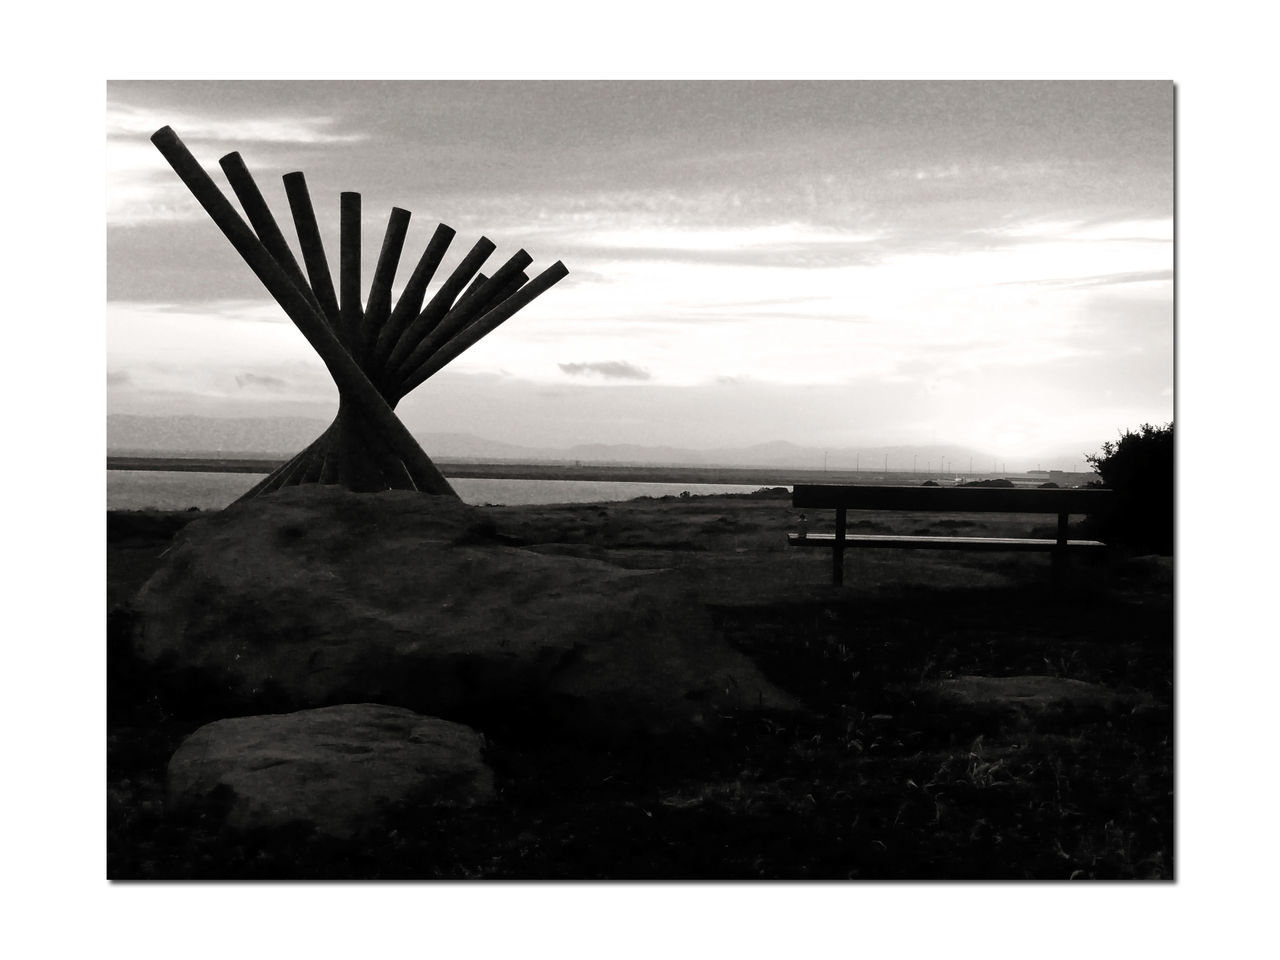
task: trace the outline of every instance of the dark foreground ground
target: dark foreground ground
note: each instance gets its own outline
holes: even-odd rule
[[[543,550],[602,557],[631,566],[680,567],[697,583],[725,637],[755,657],[769,676],[812,708],[808,720],[735,715],[696,735],[588,746],[550,738],[522,723],[484,729],[502,800],[489,809],[402,817],[384,835],[353,845],[301,835],[232,836],[203,821],[165,816],[164,766],[182,739],[218,713],[167,695],[129,655],[130,602],[177,528],[200,514],[108,514],[108,876],[114,879],[1030,879],[1172,879],[1174,871],[1173,598],[1168,580],[1131,563],[1078,564],[1062,590],[1049,590],[1047,558],[1037,555],[882,551],[849,556],[846,588],[829,587],[827,552],[786,549],[783,533],[795,523],[789,500],[776,497],[697,497],[612,504],[493,508],[499,530]],[[944,710],[922,692],[935,680],[970,675],[1048,675],[1092,682],[1135,696],[1140,705],[1104,715],[1029,719],[1014,713]],[[869,532],[1024,533],[1035,527],[1021,518],[869,514],[857,521]]]

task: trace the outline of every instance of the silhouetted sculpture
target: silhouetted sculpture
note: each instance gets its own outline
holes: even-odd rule
[[[283,179],[306,272],[298,263],[240,154],[230,153],[219,161],[249,221],[242,217],[170,127],[165,126],[150,139],[322,359],[338,387],[340,400],[336,419],[319,438],[245,494],[243,499],[290,485],[313,483],[335,484],[359,492],[399,489],[458,496],[393,412],[398,401],[566,275],[568,271],[559,260],[532,280],[523,272],[533,259],[520,250],[490,276],[477,272],[495,245],[483,236],[423,307],[426,291],[456,231],[440,223],[394,307],[391,289],[411,214],[393,207],[365,306],[360,301],[360,193],[343,192],[340,199],[340,251],[338,288],[336,293],[303,173],[288,173]]]

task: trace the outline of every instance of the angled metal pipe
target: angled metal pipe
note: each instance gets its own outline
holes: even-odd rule
[[[335,418],[331,428],[333,433],[330,448],[330,455],[334,463],[333,472],[335,482],[345,489],[351,490],[350,477],[350,468],[347,462],[347,451],[344,433],[345,429],[345,420],[340,416]],[[339,413],[343,406],[340,400]]]
[[[347,487],[354,492],[375,492],[390,489],[391,486],[379,464],[378,459],[369,448],[370,437],[354,427],[355,421],[348,421],[347,427],[343,432],[344,443],[342,456],[347,474]]]
[[[317,482],[324,485],[330,485],[337,482],[337,458],[332,451],[327,451],[324,457]]]
[[[403,461],[383,438],[380,432],[361,413],[355,405],[340,401],[338,414],[332,426],[339,460],[347,463],[346,469],[362,489],[420,489]],[[430,484],[429,478],[425,478],[423,483]]]
[[[392,457],[383,464],[383,472],[388,481],[390,488],[396,490],[402,490],[419,491],[418,487],[413,480],[405,464],[398,458]]]
[[[416,318],[406,328],[388,357],[386,367],[391,370],[396,370],[422,339],[429,333],[452,306],[459,295],[495,247],[487,238],[481,237]]]
[[[311,287],[324,316],[335,331],[339,331],[339,308],[330,270],[306,181],[303,172],[291,172],[282,178]]]
[[[390,489],[419,490],[419,485],[415,480],[410,469],[380,438],[376,431],[365,429],[357,429],[356,433],[365,447],[369,461],[377,467],[378,472]],[[354,414],[355,423],[363,427],[363,420]]]
[[[453,229],[444,224],[439,224],[434,233],[388,319],[379,332],[367,368],[375,380],[385,376],[385,362],[392,349],[411,320],[416,317],[422,306],[426,289],[434,275],[455,233]]]
[[[512,278],[520,274],[533,260],[524,250],[519,250],[486,281],[474,283],[458,300],[435,327],[396,368],[394,379],[401,380],[419,366],[473,320],[496,305],[493,298],[504,289]]]
[[[454,305],[441,321],[442,324],[447,320],[448,316],[461,305],[470,301],[475,296],[478,291],[489,279],[488,275],[483,272],[478,272],[467,287],[459,297]]]
[[[479,309],[479,318],[446,340],[438,341],[428,344],[429,350],[420,354],[415,369],[424,368],[430,361],[432,356],[444,349],[455,339],[466,335],[471,328],[488,314],[522,289],[529,281],[528,276],[522,272],[509,280],[506,286]],[[394,406],[422,381],[415,382],[403,377],[397,381],[394,389],[388,398]],[[488,334],[492,330],[484,332],[481,337]],[[435,341],[434,335],[428,340]]]
[[[452,339],[401,382],[398,392],[404,396],[504,322],[568,274],[568,270],[561,261],[557,261],[511,296],[487,312]]]
[[[296,478],[300,472],[305,469],[311,454],[311,445],[307,446],[283,468],[276,473],[255,495],[263,495],[296,483]]]
[[[341,393],[352,401],[377,428],[400,457],[431,480],[431,492],[457,496],[455,492],[393,412],[381,394],[327,326],[322,316],[296,288],[256,235],[240,216],[173,130],[167,126],[154,133],[151,140],[235,248],[311,344],[332,375]]]
[[[319,481],[326,455],[326,445],[318,440],[307,448],[309,455],[293,482],[298,485],[305,484],[313,484]]]
[[[424,334],[420,340],[394,370],[387,370],[383,382],[380,386],[393,385],[399,382],[403,375],[420,363],[424,355],[421,351],[424,343],[434,340],[442,324],[446,322],[453,311],[459,305],[470,301],[490,277],[481,272],[475,275],[470,284],[457,299],[455,306],[441,320],[430,333]],[[393,408],[400,398],[393,391],[384,389],[384,394]]]
[[[480,310],[480,317],[515,293],[529,281],[529,276],[522,271],[509,280],[506,286],[497,292],[489,303]]]
[[[273,484],[281,473],[291,467],[303,455],[301,451],[292,458],[279,466],[248,490],[235,499],[232,503],[239,503],[251,499],[264,492],[268,486]]]
[[[324,312],[319,301],[303,273],[263,195],[239,152],[232,152],[221,158],[219,163],[225,174],[251,225],[268,251],[303,295],[307,297],[319,312]]]
[[[528,275],[522,272],[510,279],[506,285],[479,308],[477,312],[480,318],[498,306],[517,292],[529,281]],[[434,333],[424,344],[427,349],[419,353],[415,366],[409,372],[426,365],[435,354],[446,347],[454,339],[463,335],[477,321],[473,320],[471,324],[454,333],[446,339],[437,339]],[[388,398],[394,407],[413,388],[405,389],[404,393],[399,392],[407,381],[402,377],[396,381],[396,387]]]
[[[340,248],[339,287],[341,327],[345,329],[346,341],[355,359],[361,360],[360,339],[363,316],[361,297],[361,197],[359,193],[347,191],[340,194]]]
[[[372,281],[361,328],[361,354],[366,358],[370,356],[378,335],[389,318],[391,308],[392,286],[406,236],[411,215],[409,211],[394,206],[389,216],[382,245]]]
[[[477,313],[475,320],[468,324],[468,328],[479,319],[522,289],[529,281],[529,276],[523,271],[510,279],[506,285],[494,295],[489,301],[485,303]]]

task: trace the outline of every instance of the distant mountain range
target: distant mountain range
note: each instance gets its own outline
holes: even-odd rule
[[[442,461],[583,462],[588,463],[778,467],[843,470],[884,468],[887,459],[889,469],[941,472],[945,460],[948,472],[965,473],[972,466],[977,474],[996,467],[993,455],[957,445],[887,446],[840,449],[826,449],[776,441],[748,446],[700,449],[626,444],[584,444],[562,449],[516,445],[460,433],[414,434],[431,458]],[[269,458],[290,456],[317,438],[330,421],[308,418],[215,418],[185,415],[159,417],[116,414],[107,416],[107,453],[122,456],[190,456],[230,458]],[[1026,469],[1022,462],[1013,469]]]

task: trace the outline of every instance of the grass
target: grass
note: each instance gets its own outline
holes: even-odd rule
[[[490,808],[446,813],[405,810],[385,832],[350,845],[298,831],[260,835],[229,835],[210,812],[181,820],[165,814],[163,772],[169,756],[185,736],[215,716],[175,691],[161,690],[127,652],[132,613],[126,601],[157,561],[171,530],[127,516],[109,526],[109,633],[108,875],[118,879],[908,879],[1171,879],[1174,874],[1173,611],[1169,588],[1081,566],[1062,592],[1048,589],[1047,558],[1025,555],[872,551],[848,560],[850,588],[831,588],[825,551],[787,551],[782,535],[795,521],[788,501],[767,498],[698,497],[618,504],[493,508],[499,532],[531,549],[595,556],[636,567],[679,566],[698,587],[722,636],[754,657],[771,679],[807,704],[808,716],[727,715],[698,733],[600,745],[549,737],[522,718],[492,718],[484,729],[501,799]],[[965,674],[1062,676],[1133,694],[1133,706],[1099,715],[1032,717],[1015,712],[946,710],[927,694],[932,682]],[[956,516],[929,518],[933,527],[996,536],[1026,520]],[[920,517],[870,516],[890,532],[908,532]]]

